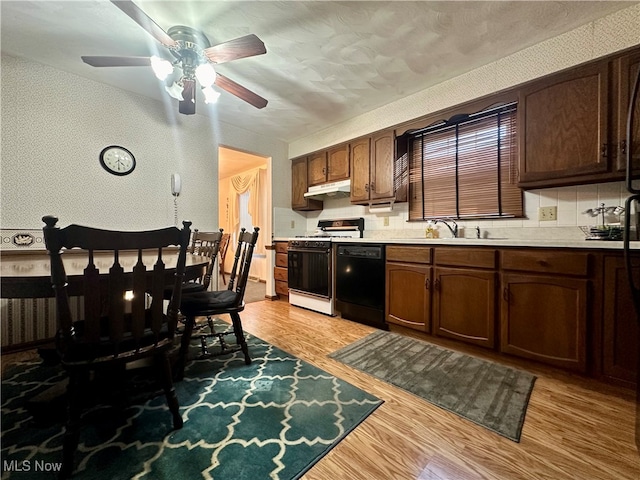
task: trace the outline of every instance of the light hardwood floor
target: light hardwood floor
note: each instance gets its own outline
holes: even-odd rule
[[[372,328],[343,319],[330,317],[294,307],[283,301],[261,301],[247,305],[241,316],[245,330],[379,397],[386,402],[380,407],[303,476],[303,480],[466,480],[489,479],[512,480],[525,479],[640,480],[640,457],[635,441],[635,428],[638,416],[635,393],[539,365],[497,355],[485,350],[424,336],[422,338],[444,346],[529,371],[538,377],[531,396],[520,443],[516,443],[416,397],[327,357],[332,352],[372,332]],[[403,332],[420,338],[420,333]],[[3,368],[8,359],[3,357]]]
[[[349,479],[354,480],[402,480],[533,479],[640,480],[640,457],[635,441],[636,404],[635,393],[534,364],[485,353],[482,349],[464,347],[457,343],[422,337],[443,346],[530,371],[538,377],[532,393],[520,442],[516,443],[416,397],[327,357],[332,352],[375,330],[361,324],[308,311],[281,301],[265,301],[248,304],[242,318],[245,330],[377,396],[386,402],[304,475],[303,480]]]

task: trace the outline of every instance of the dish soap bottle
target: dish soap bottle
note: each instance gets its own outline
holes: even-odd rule
[[[425,233],[425,237],[430,239],[437,238],[437,231],[434,227],[434,225],[430,219],[427,223],[427,225]]]

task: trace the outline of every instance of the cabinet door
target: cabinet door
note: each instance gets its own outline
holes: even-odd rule
[[[335,181],[348,179],[350,175],[349,149],[349,145],[342,145],[342,146],[329,150],[327,156],[327,181]]]
[[[306,158],[292,160],[292,209],[303,208],[306,206],[306,200],[303,194],[307,192],[307,162]]]
[[[520,90],[519,110],[520,180],[521,185],[540,186],[557,185],[574,181],[586,180],[595,174],[605,173],[609,170],[608,121],[608,62],[600,62],[542,80]]]
[[[637,173],[640,172],[640,96],[636,100],[634,111],[634,129],[632,143],[627,138],[627,134],[626,129],[630,98],[636,77],[640,68],[640,50],[620,58],[617,62],[618,68],[618,103],[617,107],[618,113],[618,142],[616,152],[616,171],[624,173],[626,168],[626,164],[627,148],[631,145],[633,146],[632,158],[634,168],[633,171]]]
[[[604,264],[604,300],[602,373],[606,376],[631,384],[636,384],[638,377],[638,362],[640,338],[640,330],[632,299],[632,295],[628,280],[624,259],[620,257],[605,257]],[[638,265],[635,269],[636,279],[640,279],[640,258],[634,263]]]
[[[587,280],[539,275],[502,274],[503,297],[501,303],[501,329],[500,348],[503,352],[582,372],[586,371]]]
[[[390,130],[374,135],[371,140],[370,170],[370,199],[373,200],[392,198],[394,194],[393,168],[394,164],[394,131]]]
[[[434,286],[433,291],[434,313],[433,318],[434,334],[463,341],[491,348],[495,346],[496,301],[495,297],[496,283],[496,272],[457,268],[437,268],[434,273]]]
[[[327,152],[321,152],[308,156],[308,186],[312,186],[324,183],[327,181]]]
[[[369,199],[369,184],[370,162],[370,139],[367,137],[351,143],[350,148],[351,170],[351,203],[367,202]]]
[[[430,299],[431,267],[393,263],[387,262],[386,267],[386,296],[385,315],[387,322],[392,323],[424,332],[430,333]]]
[[[322,210],[323,202],[316,200],[310,200],[304,197],[304,193],[306,193],[308,189],[307,180],[307,157],[292,160],[292,199],[291,201],[293,210]]]

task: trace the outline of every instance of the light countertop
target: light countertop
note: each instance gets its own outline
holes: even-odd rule
[[[489,247],[493,246],[498,247],[536,247],[559,248],[594,249],[598,249],[623,250],[623,241],[573,240],[562,240],[560,239],[544,240],[494,238],[475,239],[473,238],[439,238],[435,239],[415,238],[334,238],[332,243],[360,243],[391,244],[433,246],[476,246]],[[272,241],[277,241],[300,240],[300,238],[276,237]],[[632,241],[629,246],[635,250],[640,249],[640,241]]]

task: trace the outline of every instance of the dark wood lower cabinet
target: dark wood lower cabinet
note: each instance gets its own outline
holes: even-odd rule
[[[386,267],[386,296],[385,317],[388,322],[424,332],[430,333],[430,297],[431,267],[426,266],[387,262]]]
[[[456,339],[490,348],[495,348],[495,325],[496,321],[495,310],[496,273],[492,271],[484,271],[469,269],[436,267],[434,277],[434,295],[433,300],[434,312],[433,321],[435,335]]]
[[[640,326],[634,309],[622,251],[601,249],[511,248],[490,249],[440,246],[429,247],[392,245],[387,247],[386,280],[386,320],[390,323],[492,349],[508,354],[583,374],[626,387],[634,387],[640,378]],[[633,256],[634,273],[640,285],[640,251]]]
[[[501,333],[500,348],[502,352],[536,360],[549,364],[581,372],[586,372],[586,340],[588,280],[538,275],[526,275],[503,273],[502,277],[503,297],[501,303]]]
[[[275,242],[276,257],[274,270],[275,290],[278,295],[282,297],[287,298],[289,294],[288,287],[288,256],[287,252],[288,244],[287,242]]]
[[[635,385],[638,380],[638,371],[640,343],[640,329],[637,316],[634,308],[624,260],[622,256],[607,256],[604,260],[604,286],[602,373],[605,377],[622,382],[631,386]],[[634,272],[636,279],[640,279],[640,256],[635,261]]]

